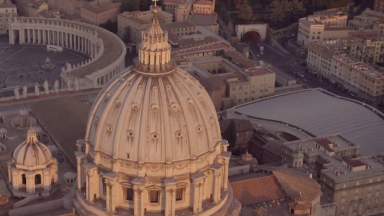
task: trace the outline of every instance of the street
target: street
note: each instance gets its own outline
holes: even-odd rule
[[[305,61],[305,59],[282,53],[268,44],[263,42],[257,42],[253,41],[249,43],[250,52],[255,54],[256,56],[253,60],[262,60],[272,65],[285,73],[289,76],[296,80],[297,80],[298,84],[302,84],[304,88],[321,88],[325,89],[330,92],[344,97],[353,98],[346,93],[324,82],[311,73],[306,72],[306,67],[299,64]],[[260,44],[264,46],[264,50],[261,55],[259,48],[257,44]],[[292,71],[292,73],[287,73],[288,70]],[[305,77],[299,77],[300,74]],[[300,62],[295,62],[298,60]]]

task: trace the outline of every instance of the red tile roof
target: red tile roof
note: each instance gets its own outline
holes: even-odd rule
[[[287,197],[287,195],[279,184],[275,177],[272,175],[268,176],[256,178],[240,181],[230,183],[233,190],[233,194],[236,199],[243,205],[247,205],[265,202],[267,201],[276,200],[282,199]]]
[[[346,163],[352,167],[357,167],[366,165],[366,164],[357,159],[353,159],[343,158],[342,160]]]
[[[334,152],[334,150],[329,146],[333,143],[327,139],[319,139],[321,140],[316,140],[316,143],[321,146],[326,150],[329,152]]]

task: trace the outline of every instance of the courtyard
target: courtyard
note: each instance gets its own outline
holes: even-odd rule
[[[87,55],[69,50],[65,49],[61,52],[47,51],[47,47],[44,45],[21,45],[17,44],[13,45],[8,44],[8,37],[3,35],[0,39],[0,97],[8,97],[14,95],[14,88],[17,86],[22,86],[27,85],[29,94],[35,91],[34,84],[39,83],[40,91],[44,91],[43,84],[47,79],[50,89],[53,89],[53,85],[56,79],[60,81],[60,75],[62,67],[67,63],[73,64],[77,64],[90,58]],[[41,66],[48,58],[55,67],[47,70],[40,67]],[[22,90],[20,90],[20,94],[22,94]]]

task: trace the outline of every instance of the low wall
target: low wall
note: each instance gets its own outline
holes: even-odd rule
[[[62,199],[58,199],[60,200],[55,200],[49,201],[42,203],[35,204],[30,206],[20,207],[21,208],[11,209],[9,212],[9,216],[25,216],[33,214],[37,214],[40,213],[54,210],[58,209],[63,208],[63,203]]]
[[[297,34],[298,28],[298,23],[293,23],[291,25],[281,29],[278,29],[274,30],[268,27],[267,30],[267,35],[268,41],[272,39],[276,39],[287,36],[291,36],[293,34]]]

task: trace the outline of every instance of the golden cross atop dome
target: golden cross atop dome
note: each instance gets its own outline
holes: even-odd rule
[[[160,1],[158,0],[151,0],[154,2],[154,6],[157,7],[157,1]]]

